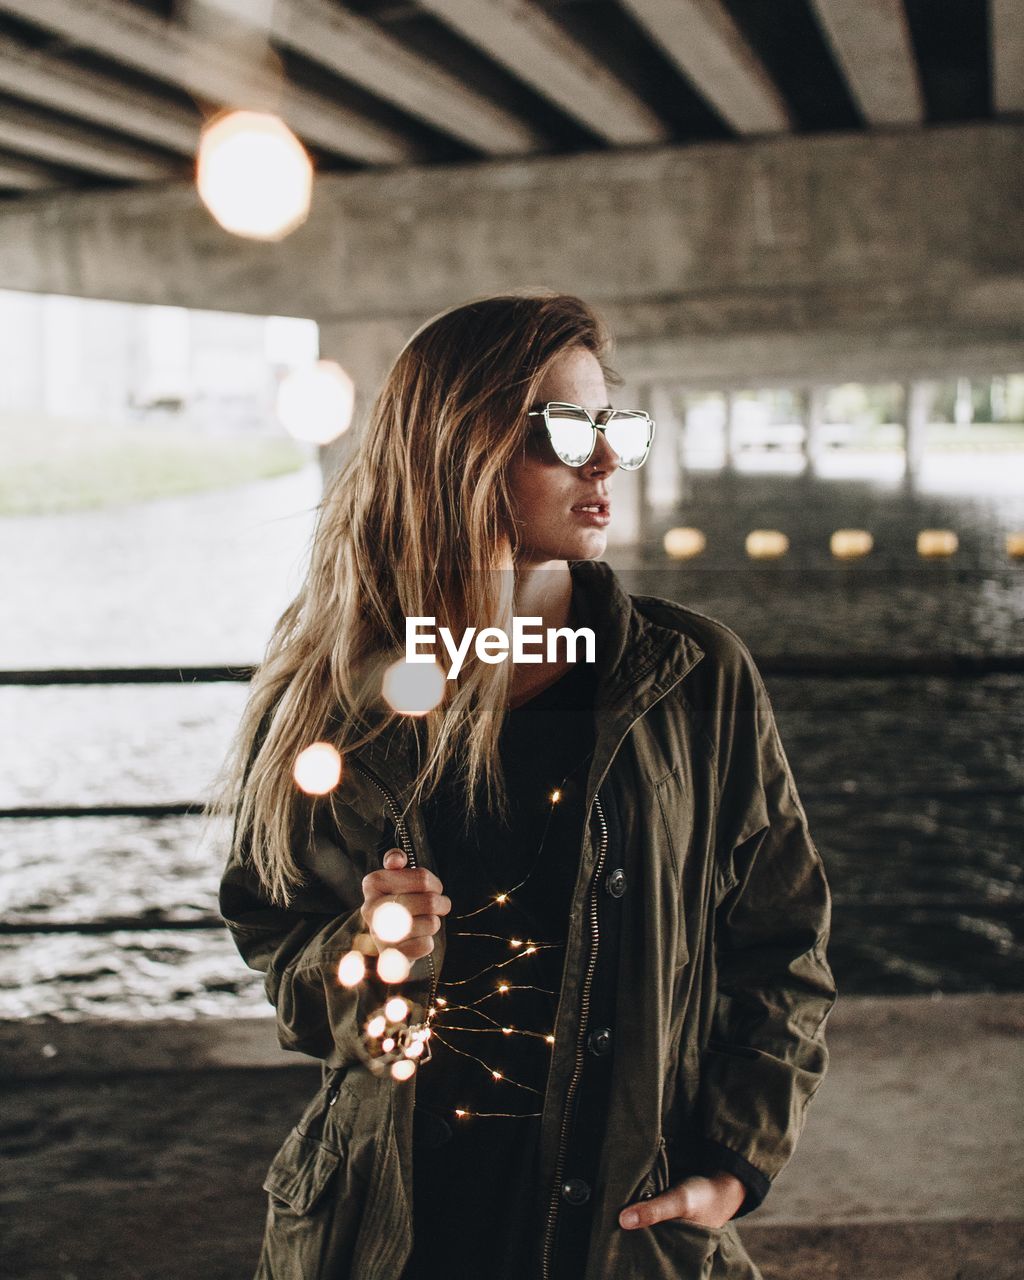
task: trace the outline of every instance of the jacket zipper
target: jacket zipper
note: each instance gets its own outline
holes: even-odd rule
[[[347,762],[376,786],[383,796],[387,805],[404,851],[407,856],[407,864],[409,868],[417,868],[419,864],[405,822],[389,789],[360,762],[349,756]],[[425,1023],[429,1024],[431,1013],[435,1005],[435,998],[438,980],[432,952],[426,956],[430,972],[430,992],[427,1004],[427,1012]]]
[[[599,798],[595,793],[594,805],[601,828],[601,836],[598,856],[591,882],[589,898],[591,941],[581,994],[579,1027],[573,1072],[568,1085],[560,1133],[554,1180],[543,1242],[543,1280],[549,1277],[561,1182],[563,1177],[573,1101],[582,1073],[589,1012],[591,984],[596,967],[599,944],[598,911],[597,901],[598,885],[608,846],[608,828]]]

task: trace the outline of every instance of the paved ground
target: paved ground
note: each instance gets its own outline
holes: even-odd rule
[[[263,1217],[262,1175],[279,1143],[320,1079],[317,1065],[279,1052],[268,1019],[140,1024],[0,1023],[0,1072],[9,1082],[0,1130],[5,1155],[0,1182],[4,1245],[0,1274],[14,1280],[248,1280],[254,1269]],[[1024,994],[941,997],[845,997],[831,1019],[832,1068],[815,1101],[797,1154],[760,1210],[746,1219],[741,1233],[768,1280],[1014,1280],[1024,1277],[1024,1113],[1019,1103],[1024,1076]]]

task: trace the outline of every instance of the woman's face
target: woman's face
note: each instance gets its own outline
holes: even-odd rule
[[[612,477],[620,461],[600,431],[592,457],[581,467],[571,467],[558,460],[546,435],[543,418],[529,418],[529,429],[542,434],[531,436],[510,465],[509,478],[521,544],[518,561],[521,565],[540,564],[554,560],[599,559],[606,549]],[[535,410],[551,400],[577,404],[591,411],[609,407],[608,393],[600,363],[593,354],[580,346],[568,349],[553,362],[539,388]],[[580,506],[599,504],[605,509],[600,516],[578,510]]]

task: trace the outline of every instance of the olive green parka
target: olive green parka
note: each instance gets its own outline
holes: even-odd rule
[[[542,1254],[538,1280],[550,1280],[551,1244],[564,1203],[566,1118],[584,1066],[590,988],[598,951],[596,896],[611,870],[601,801],[613,792],[636,870],[623,891],[614,1056],[606,1131],[595,1185],[590,1250],[577,1271],[582,1280],[758,1280],[732,1221],[717,1230],[678,1219],[628,1231],[617,1224],[623,1206],[666,1190],[691,1153],[710,1146],[724,1155],[724,1164],[769,1187],[790,1158],[829,1061],[823,1031],[837,992],[826,957],[831,901],[822,861],[811,837],[763,682],[743,641],[726,625],[664,598],[627,594],[605,562],[572,561],[573,580],[603,615],[595,712],[596,740],[541,1129],[538,1204]],[[289,1132],[266,1174],[267,1216],[256,1280],[398,1280],[412,1248],[412,1122],[417,1076],[401,1083],[382,1070],[363,1039],[364,1022],[382,1001],[376,976],[351,989],[337,982],[336,965],[363,931],[361,881],[395,844],[408,850],[411,863],[438,872],[417,805],[401,817],[414,780],[415,740],[399,727],[349,756],[331,805],[315,805],[311,837],[294,851],[308,878],[287,910],[268,903],[239,844],[228,859],[220,889],[220,911],[246,964],[264,974],[281,1046],[322,1060],[322,1085]],[[445,962],[444,918],[432,955],[416,962],[402,991],[424,1017]]]

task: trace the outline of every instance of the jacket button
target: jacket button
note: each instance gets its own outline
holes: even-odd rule
[[[606,888],[609,894],[616,898],[622,897],[625,893],[627,884],[625,872],[623,868],[618,868],[609,873],[606,882]]]
[[[588,1047],[591,1053],[600,1057],[609,1053],[612,1046],[612,1029],[607,1027],[600,1027],[590,1032],[588,1039]]]
[[[588,1201],[591,1193],[589,1185],[583,1180],[578,1178],[569,1178],[562,1184],[561,1193],[563,1199],[573,1205],[582,1205]]]

